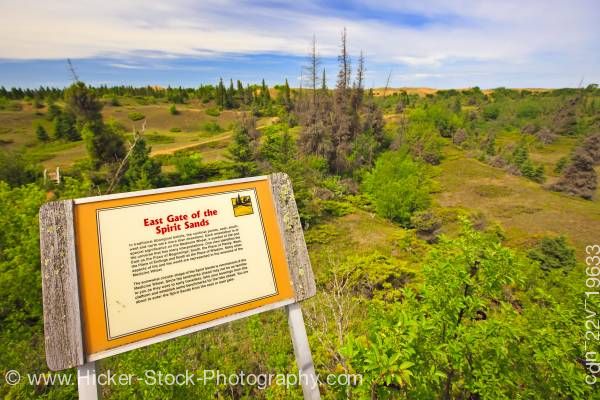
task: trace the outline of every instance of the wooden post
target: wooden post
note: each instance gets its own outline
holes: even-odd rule
[[[73,201],[69,200],[46,203],[41,207],[39,216],[40,222],[40,240],[45,341],[46,358],[48,366],[53,372],[81,365],[85,362],[83,346],[83,340],[79,299],[79,290],[73,219]]]
[[[316,286],[314,277],[298,211],[291,181],[288,175],[283,173],[274,173],[269,176],[279,225],[283,236],[286,255],[289,269],[295,293],[295,298],[297,302],[302,301],[315,295],[316,293]]]
[[[292,339],[295,356],[300,375],[300,380],[305,400],[320,400],[320,394],[318,381],[313,362],[302,313],[299,303],[292,303],[286,307],[290,332]]]
[[[77,367],[78,389],[79,400],[97,400],[101,397],[100,394],[100,387],[97,382],[96,369],[96,361],[85,363],[86,364]]]

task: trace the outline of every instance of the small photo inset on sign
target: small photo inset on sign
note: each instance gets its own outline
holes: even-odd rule
[[[253,207],[252,202],[250,196],[243,196],[239,195],[236,197],[231,199],[232,204],[235,217],[253,214]]]

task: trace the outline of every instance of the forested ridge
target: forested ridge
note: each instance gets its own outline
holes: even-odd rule
[[[284,172],[291,178],[317,282],[317,295],[302,304],[317,373],[363,375],[362,385],[322,385],[322,398],[421,399],[599,399],[598,385],[587,385],[586,353],[600,350],[586,322],[587,309],[598,310],[598,299],[583,294],[600,287],[599,270],[586,268],[586,246],[600,244],[600,208],[597,176],[600,160],[600,91],[595,84],[575,89],[463,89],[423,92],[407,89],[365,87],[366,56],[350,57],[345,30],[341,37],[338,74],[327,78],[314,40],[298,88],[285,81],[273,87],[227,79],[193,88],[169,87],[91,87],[77,80],[69,88],[0,89],[0,375],[9,370],[45,372],[37,209],[47,201]],[[141,375],[149,368],[173,373],[217,369],[224,373],[281,373],[297,371],[284,313],[281,309],[100,361],[100,369]],[[300,388],[272,385],[265,388],[211,383],[191,386],[104,386],[103,398],[302,398]],[[76,397],[76,386],[18,384],[11,387],[2,383],[0,395],[13,399]],[[60,165],[60,178],[49,176]]]

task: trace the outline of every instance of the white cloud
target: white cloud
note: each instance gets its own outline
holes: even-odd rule
[[[489,1],[463,0],[450,2],[439,0],[424,2],[399,0],[391,1],[359,0],[362,6],[385,13],[401,13],[416,14],[430,19],[420,27],[393,21],[389,18],[362,17],[359,13],[350,14],[345,10],[331,11],[316,1],[294,3],[292,8],[286,3],[271,2],[262,6],[256,3],[225,0],[172,0],[158,3],[139,0],[115,1],[96,0],[60,1],[0,0],[0,59],[45,59],[114,56],[126,58],[131,55],[155,56],[160,58],[181,56],[210,57],[216,54],[276,53],[303,55],[307,52],[312,34],[316,33],[320,52],[324,56],[336,56],[341,28],[347,26],[351,51],[366,50],[369,60],[381,63],[400,64],[410,69],[426,69],[425,73],[433,73],[458,60],[470,60],[474,62],[498,62],[520,65],[539,63],[540,56],[550,55],[554,58],[588,60],[586,69],[598,64],[597,24],[600,8],[594,1],[525,1],[519,0]],[[135,64],[123,62],[119,68],[136,68]],[[585,66],[572,62],[569,67],[576,70]]]

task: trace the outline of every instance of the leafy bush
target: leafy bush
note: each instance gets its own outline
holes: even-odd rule
[[[426,165],[412,160],[407,151],[385,152],[378,158],[372,171],[366,175],[364,183],[365,190],[371,197],[375,205],[378,214],[384,217],[397,222],[404,226],[410,226],[413,213],[427,208],[431,201],[430,195],[431,185]]]
[[[554,169],[554,172],[559,173],[561,173],[564,169],[568,163],[568,157],[561,157],[558,161]]]
[[[109,100],[108,104],[114,107],[118,107],[122,105],[116,96],[112,96]]]
[[[512,250],[503,246],[496,236],[475,231],[470,225],[466,225],[458,238],[444,238],[427,257],[423,269],[423,285],[418,289],[409,288],[403,291],[403,301],[388,306],[372,302],[366,311],[364,335],[348,334],[341,352],[350,370],[363,375],[363,384],[350,389],[354,398],[463,399],[542,398],[550,393],[557,398],[592,399],[594,389],[585,383],[585,368],[579,362],[582,353],[580,321],[575,310],[581,307],[581,292],[549,274],[540,278],[538,269],[527,270],[528,265]],[[524,271],[535,276],[526,288]],[[521,300],[526,292],[536,300],[525,303]],[[560,287],[560,298],[553,296],[551,287]]]
[[[457,115],[446,108],[440,105],[436,105],[428,108],[427,113],[429,117],[439,131],[440,135],[443,137],[449,138],[452,137],[453,132],[461,126],[461,120]]]
[[[18,186],[33,182],[40,176],[40,168],[37,166],[26,161],[20,153],[9,152],[0,150],[0,181],[3,181],[12,186]]]
[[[145,118],[145,115],[139,112],[135,111],[133,112],[128,113],[128,118],[133,121],[137,121],[142,120]]]
[[[575,250],[567,244],[566,238],[564,236],[552,237],[544,237],[533,249],[529,251],[528,256],[531,259],[539,262],[542,269],[546,271],[553,269],[561,269],[565,271],[568,271],[574,268],[576,264]]]
[[[221,114],[219,109],[217,108],[207,108],[205,111],[206,114],[210,116],[217,117]]]
[[[168,131],[175,133],[177,133],[182,132],[181,128],[177,127],[174,127],[172,128]]]
[[[439,164],[442,158],[443,139],[440,138],[436,127],[432,122],[422,121],[415,121],[410,124],[407,129],[402,130],[391,146],[394,148],[406,147],[413,157],[420,160],[433,165]]]
[[[354,211],[354,207],[350,204],[346,202],[331,200],[326,200],[321,203],[323,208],[323,212],[328,215],[332,216],[339,217],[350,214]]]
[[[499,117],[500,113],[500,108],[498,105],[494,104],[489,104],[483,108],[483,117],[487,120],[495,120]]]
[[[178,115],[180,113],[177,109],[175,105],[176,104],[172,104],[169,108],[169,113],[172,115]]]
[[[217,122],[211,121],[206,123],[202,125],[202,130],[207,132],[210,133],[219,133],[224,131],[224,130]]]
[[[437,239],[442,224],[442,220],[439,215],[430,210],[420,211],[414,213],[411,218],[411,224],[415,229],[418,236],[429,243],[434,243]]]
[[[150,143],[157,144],[164,144],[171,143],[175,142],[175,138],[166,135],[162,135],[158,133],[155,132],[150,134],[145,135],[146,140]]]
[[[46,201],[46,194],[44,190],[33,184],[11,189],[8,184],[0,181],[0,223],[5,229],[0,230],[0,291],[2,295],[0,299],[0,341],[2,348],[0,355],[0,365],[26,371],[37,372],[48,371],[43,355],[44,351],[39,248],[38,208]],[[0,387],[0,397],[22,399],[33,398],[36,388],[24,385],[10,386],[3,383]],[[18,394],[19,386],[26,390]],[[49,386],[46,390],[52,390]]]
[[[173,157],[172,162],[175,167],[177,175],[177,183],[184,184],[201,182],[214,175],[215,171],[211,168],[202,162],[201,156],[197,153],[189,155],[177,155]]]
[[[328,273],[335,274],[343,278],[351,291],[360,296],[367,298],[375,298],[387,301],[398,301],[402,296],[400,290],[403,287],[414,278],[414,273],[408,271],[403,268],[407,262],[387,256],[376,251],[365,255],[351,255],[341,263],[333,267]]]
[[[541,111],[539,105],[535,103],[531,102],[525,102],[518,107],[516,115],[520,118],[527,119],[534,119],[539,115]]]

